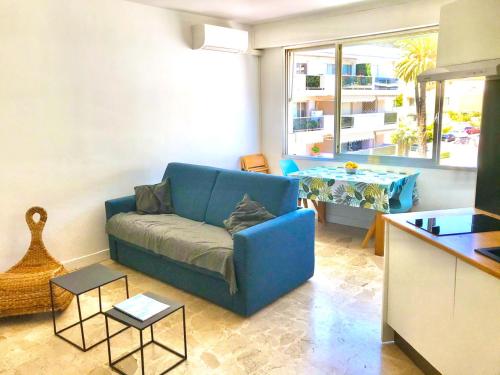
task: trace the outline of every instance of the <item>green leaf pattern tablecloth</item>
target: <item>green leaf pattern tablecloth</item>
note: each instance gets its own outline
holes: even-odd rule
[[[359,170],[355,175],[347,174],[344,168],[340,167],[317,167],[300,171],[289,174],[290,177],[296,177],[300,178],[299,189],[299,197],[331,203],[340,204],[355,207],[361,207],[389,213],[389,199],[398,196],[402,187],[407,181],[408,174],[367,170]]]

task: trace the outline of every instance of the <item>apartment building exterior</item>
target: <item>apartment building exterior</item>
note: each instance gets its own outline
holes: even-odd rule
[[[342,131],[341,145],[342,151],[355,151],[391,143],[387,138],[398,125],[398,112],[404,112],[402,106],[398,107],[396,99],[403,91],[402,82],[394,76],[394,67],[400,57],[400,49],[388,46],[368,46],[360,45],[347,47],[344,51],[341,71],[342,75],[341,127]],[[310,147],[316,145],[326,154],[333,152],[335,93],[335,68],[334,49],[329,50],[307,51],[295,54],[291,74],[290,90],[292,94],[289,103],[289,136],[293,138],[293,142],[289,142],[289,146],[295,147],[296,154],[307,154]]]

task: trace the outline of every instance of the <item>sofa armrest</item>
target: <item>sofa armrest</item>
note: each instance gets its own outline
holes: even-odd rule
[[[247,316],[248,315],[271,302],[283,294],[291,290],[304,282],[314,274],[315,215],[312,209],[300,209],[238,232],[234,236],[234,260],[239,291],[243,293],[246,301]]]
[[[136,202],[135,195],[127,196],[106,201],[105,204],[106,216],[106,220],[108,220],[113,216],[118,213],[125,212],[136,211]]]

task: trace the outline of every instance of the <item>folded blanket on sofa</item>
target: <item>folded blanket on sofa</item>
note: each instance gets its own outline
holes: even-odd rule
[[[174,260],[196,266],[220,274],[229,285],[230,294],[234,294],[237,290],[233,259],[233,241],[231,235],[223,228],[184,218],[174,214],[146,215],[133,212],[115,214],[106,224],[107,233],[117,238],[150,250],[156,253]]]

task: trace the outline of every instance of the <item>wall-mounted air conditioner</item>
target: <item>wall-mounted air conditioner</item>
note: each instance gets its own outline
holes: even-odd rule
[[[247,31],[223,27],[205,24],[192,26],[193,49],[205,49],[236,53],[245,53],[248,49],[248,33]]]

